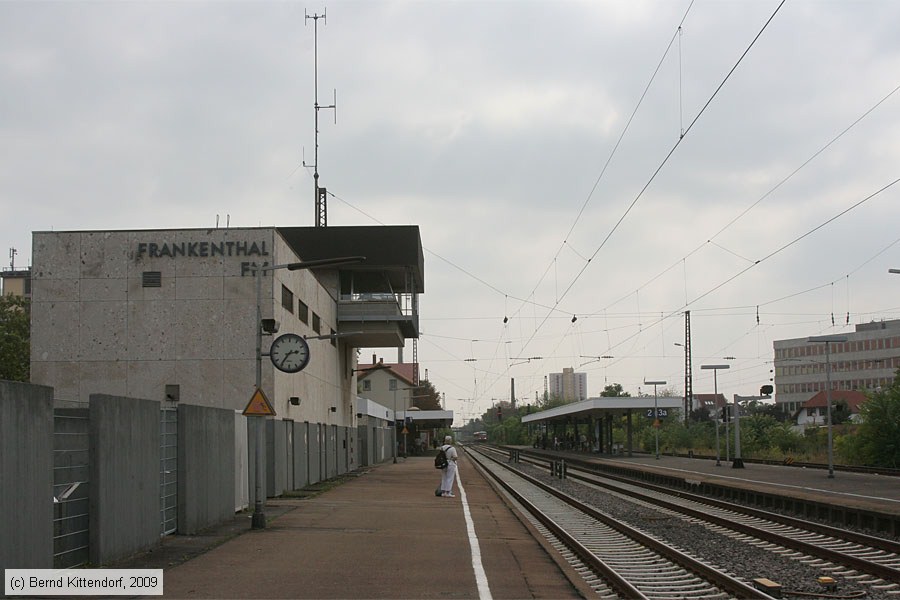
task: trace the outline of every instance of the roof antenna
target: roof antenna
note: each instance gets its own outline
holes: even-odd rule
[[[14,262],[15,260],[15,255],[19,252],[13,246],[10,250],[9,254],[10,258],[10,270],[13,271],[15,270]]]
[[[216,229],[220,228],[219,227],[219,214],[216,214]]]
[[[226,214],[226,228],[227,230],[230,226],[230,213]]]
[[[315,205],[315,227],[327,227],[327,191],[325,187],[319,187],[318,158],[318,151],[319,147],[318,140],[319,129],[318,122],[320,109],[334,109],[334,120],[336,125],[336,89],[333,93],[333,105],[320,106],[318,102],[318,78],[317,55],[317,30],[318,20],[322,19],[323,23],[327,23],[327,9],[322,15],[316,14],[310,15],[305,13],[305,23],[311,18],[314,22],[314,77],[315,81],[314,94],[315,125],[314,130],[315,137],[314,148],[314,161],[312,165],[314,171]],[[308,166],[304,161],[304,166]]]

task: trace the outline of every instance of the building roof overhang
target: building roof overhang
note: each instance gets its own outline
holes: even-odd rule
[[[684,400],[680,397],[660,397],[656,399],[652,397],[598,397],[559,406],[522,417],[522,423],[531,423],[550,420],[560,420],[572,417],[582,417],[596,416],[612,412],[621,412],[629,410],[653,409],[655,401],[657,407],[667,409],[681,408]]]

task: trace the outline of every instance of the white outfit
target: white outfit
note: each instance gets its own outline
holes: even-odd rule
[[[452,494],[453,487],[456,476],[458,455],[457,451],[451,444],[446,444],[440,447],[445,451],[448,462],[448,466],[442,470],[442,477],[440,489],[442,490],[442,495],[446,496]]]

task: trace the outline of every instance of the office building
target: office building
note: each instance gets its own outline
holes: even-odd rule
[[[840,333],[848,341],[828,343],[828,348],[832,389],[864,392],[893,384],[895,373],[900,366],[900,320],[889,320],[856,325],[854,332]],[[826,390],[826,345],[822,343],[811,343],[807,337],[774,341],[774,369],[775,401],[786,413],[793,414],[820,391]]]

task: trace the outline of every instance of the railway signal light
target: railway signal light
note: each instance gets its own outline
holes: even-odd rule
[[[497,417],[498,421],[502,421],[502,407],[498,406],[497,411]]]

